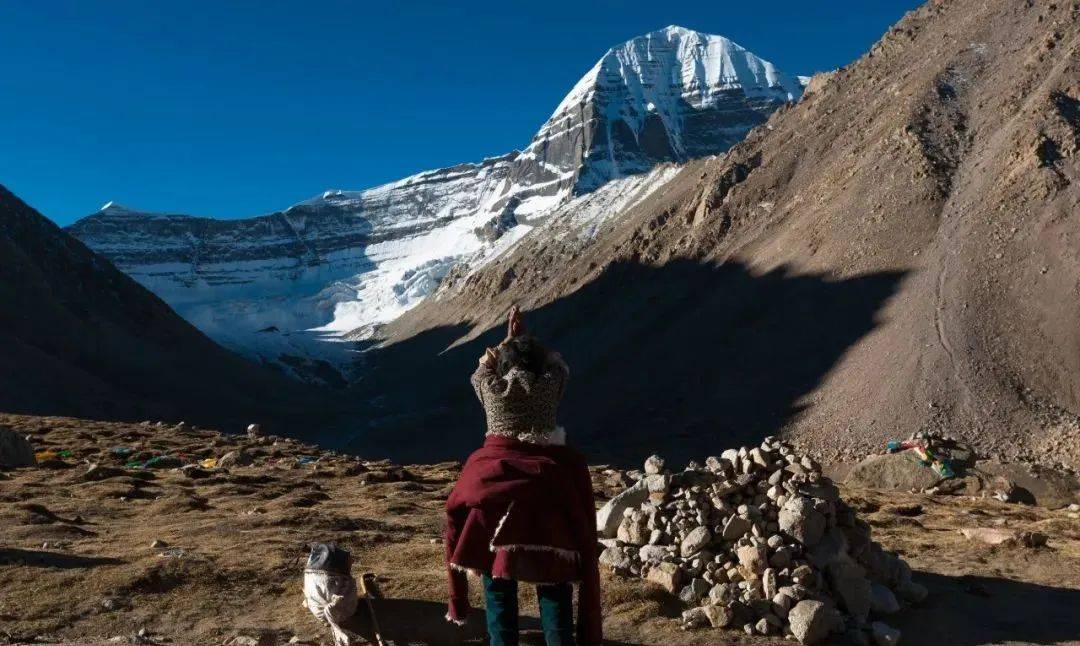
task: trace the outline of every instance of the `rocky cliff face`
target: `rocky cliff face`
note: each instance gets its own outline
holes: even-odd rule
[[[225,345],[272,362],[299,356],[348,365],[354,355],[344,345],[311,343],[346,332],[361,339],[429,296],[448,273],[465,275],[505,252],[559,208],[615,179],[646,173],[660,162],[676,162],[725,151],[777,108],[799,97],[802,84],[725,38],[671,27],[633,39],[609,51],[574,87],[524,151],[420,174],[365,191],[332,191],[274,214],[237,221],[140,212],[112,204],[70,226],[70,232],[171,304],[184,317]]]

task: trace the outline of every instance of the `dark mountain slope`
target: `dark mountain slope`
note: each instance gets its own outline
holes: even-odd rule
[[[4,188],[0,186],[0,410],[23,413],[56,414],[113,419],[160,418],[178,420],[236,423],[254,420],[283,421],[313,404],[319,395],[278,374],[247,362],[218,346],[176,315],[165,303],[64,232]]]

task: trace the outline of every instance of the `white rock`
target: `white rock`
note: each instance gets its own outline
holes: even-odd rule
[[[664,459],[658,455],[654,454],[646,459],[644,465],[644,470],[646,474],[651,475],[659,474],[663,471],[665,463]]]
[[[901,631],[891,627],[881,621],[876,621],[871,624],[871,634],[875,644],[878,646],[894,646],[900,642],[901,635]]]
[[[638,481],[636,484],[620,493],[605,503],[597,513],[597,530],[600,537],[610,538],[615,537],[617,530],[625,512],[639,507],[648,498],[648,492],[645,481]]]

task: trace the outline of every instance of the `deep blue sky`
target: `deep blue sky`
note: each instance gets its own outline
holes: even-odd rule
[[[914,0],[793,0],[697,2],[693,0],[397,3],[330,2],[74,1],[0,2],[0,182],[54,220],[66,225],[110,200],[143,209],[234,218],[277,210],[330,188],[362,189],[419,171],[500,154],[523,146],[577,80],[610,46],[670,24],[725,35],[792,74],[806,74],[847,64],[867,50],[904,12],[920,4]]]

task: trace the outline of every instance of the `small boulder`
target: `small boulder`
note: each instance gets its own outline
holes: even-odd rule
[[[620,524],[616,533],[616,537],[618,540],[631,545],[643,545],[648,543],[650,532],[647,527],[645,518],[636,513],[632,515],[625,516]]]
[[[668,550],[665,546],[659,545],[653,545],[652,544],[642,546],[639,550],[639,559],[643,562],[660,562],[669,554]]]
[[[869,613],[871,605],[871,583],[866,577],[861,567],[856,564],[840,561],[830,564],[828,571],[830,585],[839,604],[857,621],[861,622],[865,621]]]
[[[924,585],[908,580],[901,582],[897,589],[897,593],[905,600],[911,603],[921,603],[928,595],[928,590]]]
[[[879,583],[871,583],[870,607],[873,613],[880,615],[891,614],[897,612],[900,608],[899,604],[893,592],[887,587]]]
[[[600,565],[609,567],[616,570],[629,570],[632,564],[631,560],[624,552],[621,548],[613,546],[605,548],[598,558]]]
[[[709,592],[709,584],[702,578],[695,578],[679,592],[679,596],[680,600],[689,605],[694,605],[700,602]]]
[[[748,571],[756,575],[761,575],[765,570],[768,564],[767,557],[767,552],[764,547],[756,545],[749,545],[739,547],[736,552],[740,565]]]
[[[735,612],[723,605],[711,604],[703,607],[702,609],[711,626],[715,628],[726,628],[733,622]]]
[[[29,467],[37,464],[33,449],[28,441],[9,427],[0,425],[0,467],[8,468]]]
[[[712,538],[709,529],[703,526],[699,526],[690,531],[680,544],[680,553],[683,558],[689,557],[701,551],[704,547],[708,545]]]
[[[683,612],[682,617],[683,625],[688,628],[701,628],[710,625],[708,618],[702,607],[694,607]]]
[[[663,458],[654,454],[646,459],[644,465],[644,470],[647,475],[653,475],[661,473],[663,470],[665,462]]]
[[[662,562],[648,569],[646,580],[659,584],[671,594],[675,594],[683,577],[683,572],[676,564],[667,562]]]
[[[796,639],[803,644],[815,644],[820,642],[839,626],[839,618],[834,610],[822,602],[813,600],[803,600],[794,605],[788,613],[789,628]]]
[[[815,546],[823,535],[826,528],[826,517],[816,509],[812,500],[802,496],[793,496],[780,511],[778,517],[778,523],[781,531],[794,538],[807,547]]]
[[[247,466],[253,464],[254,460],[253,456],[247,452],[242,450],[234,450],[226,453],[218,460],[217,465],[220,468],[231,468],[237,466]]]
[[[871,633],[874,643],[878,646],[895,646],[900,643],[901,631],[891,627],[881,621],[876,621],[871,624]]]
[[[82,475],[82,479],[86,481],[98,481],[120,476],[126,475],[126,471],[120,468],[97,464],[91,464],[86,472]]]
[[[1039,532],[1031,532],[1000,528],[966,528],[960,530],[961,534],[970,540],[980,541],[992,545],[1038,547],[1045,545],[1047,541],[1047,536]]]
[[[752,525],[750,521],[737,515],[732,515],[727,521],[723,527],[722,536],[725,541],[734,541],[739,539],[751,529]]]

